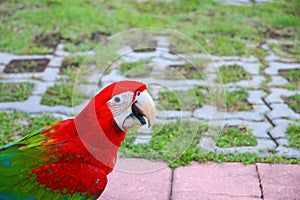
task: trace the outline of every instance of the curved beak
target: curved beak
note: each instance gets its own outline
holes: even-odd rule
[[[131,114],[124,120],[123,124],[123,128],[126,129],[134,127],[139,127],[145,125],[149,127],[154,123],[155,118],[156,114],[155,105],[152,98],[149,93],[145,90],[146,91],[141,92],[136,98],[135,102],[131,105]]]

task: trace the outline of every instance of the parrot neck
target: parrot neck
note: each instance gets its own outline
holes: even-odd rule
[[[89,103],[74,120],[75,124],[75,127],[79,137],[82,139],[84,144],[94,149],[115,149],[116,153],[126,135],[126,131],[122,131],[116,124],[112,114],[107,105],[100,105],[95,104],[95,97]]]

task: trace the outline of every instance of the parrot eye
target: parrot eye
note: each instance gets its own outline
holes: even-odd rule
[[[136,96],[139,96],[141,92],[139,90],[136,94]]]
[[[114,97],[114,101],[117,103],[119,103],[121,101],[120,97],[116,96],[118,97]]]

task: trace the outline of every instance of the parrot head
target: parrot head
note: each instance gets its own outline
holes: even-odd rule
[[[147,91],[147,88],[145,84],[140,82],[126,80],[113,83],[105,88],[97,94],[75,119],[76,128],[86,146],[99,146],[109,148],[111,142],[118,148],[124,139],[127,130],[131,128],[145,126],[151,126],[154,121],[156,112],[154,103],[151,97]]]
[[[149,127],[153,124],[155,117],[155,106],[153,101],[150,95],[147,91],[146,85],[142,83],[134,81],[121,81],[116,83],[112,84],[104,89],[99,95],[108,94],[109,98],[110,99],[106,98],[106,104],[111,112],[113,116],[115,122],[119,128],[123,131],[134,127],[138,127],[146,125]]]

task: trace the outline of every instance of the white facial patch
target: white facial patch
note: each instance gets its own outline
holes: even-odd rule
[[[119,115],[129,107],[132,103],[132,101],[134,94],[133,92],[128,91],[112,97],[107,103],[110,108],[111,111],[114,117],[118,116]]]

